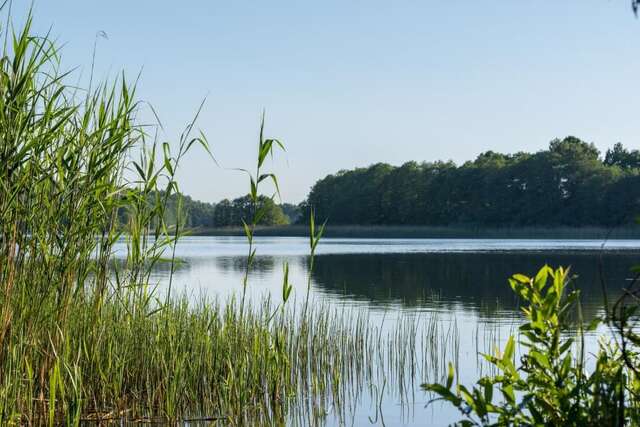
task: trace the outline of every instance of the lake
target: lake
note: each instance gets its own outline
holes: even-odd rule
[[[414,239],[353,239],[325,238],[319,245],[314,269],[310,276],[312,304],[334,307],[345,313],[365,313],[369,323],[382,333],[391,334],[409,322],[419,329],[421,324],[437,324],[443,339],[436,354],[429,348],[429,344],[419,340],[416,351],[417,368],[406,375],[382,375],[381,383],[360,384],[351,401],[338,408],[329,407],[318,423],[326,425],[445,425],[458,419],[457,411],[437,403],[425,406],[431,397],[420,390],[419,384],[426,381],[442,380],[447,361],[455,361],[461,382],[471,384],[488,367],[477,355],[478,351],[491,352],[496,345],[501,346],[520,321],[519,303],[506,281],[514,273],[533,275],[542,265],[569,266],[576,276],[574,285],[581,290],[584,316],[588,318],[602,313],[602,278],[613,298],[630,278],[630,268],[640,260],[640,240],[574,240]],[[222,300],[241,293],[248,246],[243,237],[186,237],[179,243],[176,256],[182,260],[173,277],[173,292],[196,296],[204,294]],[[248,299],[256,301],[270,295],[276,304],[280,300],[284,261],[290,265],[290,281],[294,286],[292,305],[304,301],[309,275],[309,239],[293,237],[255,237],[257,251],[248,286]],[[160,264],[152,277],[166,290],[169,268]],[[595,346],[595,336],[587,339],[588,345]]]

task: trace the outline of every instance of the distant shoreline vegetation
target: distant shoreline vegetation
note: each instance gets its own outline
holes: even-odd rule
[[[189,195],[170,194],[167,198],[167,204],[164,219],[167,224],[176,225],[179,212],[181,226],[192,229],[203,228],[225,227],[242,226],[242,220],[249,221],[252,215],[253,204],[248,195],[231,200],[225,199],[215,204],[192,199]],[[294,222],[298,219],[297,206],[289,204],[276,204],[271,197],[258,196],[258,205],[264,212],[260,219],[259,224],[263,226],[281,226]],[[127,209],[121,208],[118,213],[119,224],[126,224],[131,216]]]
[[[640,226],[628,226],[612,228],[598,227],[569,227],[565,226],[547,227],[491,227],[469,226],[397,226],[375,225],[366,226],[358,225],[337,225],[327,224],[325,229],[324,236],[330,238],[452,238],[549,239],[594,239],[598,240],[611,239],[640,239]],[[308,237],[308,225],[283,225],[281,226],[261,226],[256,228],[255,236],[288,237]],[[195,228],[188,230],[187,234],[194,236],[244,236],[244,231],[242,227],[220,227],[216,228]]]
[[[461,224],[488,227],[568,226],[572,227],[595,226],[608,227],[631,224],[640,210],[640,151],[626,149],[619,142],[602,157],[596,147],[575,137],[552,140],[548,149],[532,153],[503,154],[490,151],[481,154],[474,160],[458,166],[451,162],[418,163],[409,162],[397,167],[382,163],[328,175],[313,186],[306,201],[302,203],[302,218],[308,217],[307,211],[313,208],[319,221],[328,220],[330,224],[455,226]]]
[[[511,235],[513,229],[539,227],[556,229],[560,227],[578,228],[591,227],[606,229],[631,225],[640,209],[640,151],[628,149],[618,142],[602,156],[594,145],[571,136],[551,141],[548,149],[532,153],[503,154],[490,151],[481,154],[474,160],[458,166],[452,162],[408,162],[400,166],[378,163],[365,168],[342,170],[318,180],[313,186],[306,200],[299,204],[279,204],[264,196],[260,200],[267,205],[267,213],[260,221],[260,226],[280,226],[307,222],[312,208],[319,222],[327,220],[333,230],[347,231],[334,227],[338,225],[351,229],[362,226],[419,226],[418,233],[427,236],[444,234],[453,236],[475,234],[481,229],[490,229],[479,234],[494,234],[493,229],[500,229],[499,235]],[[210,230],[225,227],[241,227],[242,220],[250,217],[251,204],[246,196],[213,204],[195,201],[184,196],[185,227]],[[399,228],[393,234],[406,235],[408,228]],[[387,233],[379,231],[353,231],[358,234]],[[567,235],[583,235],[583,231],[569,231]],[[298,232],[286,227],[285,235]],[[607,232],[599,231],[592,235],[605,236]],[[229,231],[217,230],[217,234]],[[439,231],[446,226],[447,232]]]

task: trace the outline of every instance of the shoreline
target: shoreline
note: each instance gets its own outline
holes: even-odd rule
[[[442,227],[428,226],[391,226],[327,225],[323,237],[348,238],[490,238],[517,239],[582,239],[586,240],[625,239],[640,239],[640,226],[630,226],[613,228],[595,227],[483,227],[458,226]],[[305,237],[309,235],[308,225],[289,225],[285,226],[257,227],[255,231],[255,236],[288,237]],[[223,228],[199,228],[187,230],[189,235],[198,236],[245,236],[243,227],[225,227]]]

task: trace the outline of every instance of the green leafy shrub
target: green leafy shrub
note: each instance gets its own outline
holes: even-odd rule
[[[423,388],[436,394],[437,400],[444,399],[459,409],[464,417],[458,424],[465,426],[512,425],[594,426],[637,425],[639,420],[637,395],[640,389],[635,369],[637,358],[629,349],[623,349],[615,342],[601,338],[598,351],[595,355],[595,365],[590,369],[586,369],[583,340],[584,331],[579,314],[578,290],[566,291],[570,272],[562,268],[555,269],[545,266],[532,278],[518,274],[509,279],[511,287],[524,303],[523,311],[526,321],[519,329],[519,342],[522,352],[517,363],[516,340],[512,335],[501,353],[483,356],[497,369],[497,374],[481,377],[471,389],[459,384],[454,388],[453,366],[450,367],[446,384],[424,384]],[[597,319],[586,328],[592,330],[599,324]]]

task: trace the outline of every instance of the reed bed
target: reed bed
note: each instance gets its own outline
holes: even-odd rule
[[[10,424],[56,424],[76,425],[82,423],[190,421],[225,425],[322,424],[328,413],[341,420],[349,420],[349,406],[375,395],[392,394],[405,404],[414,401],[416,386],[422,379],[443,377],[446,364],[459,348],[457,330],[445,335],[438,330],[439,317],[401,318],[385,331],[371,324],[365,312],[353,313],[320,305],[309,310],[304,319],[296,308],[281,310],[267,300],[240,315],[239,305],[233,300],[221,304],[203,299],[196,303],[185,298],[174,298],[153,316],[139,311],[134,304],[108,300],[97,317],[91,300],[73,299],[66,330],[58,328],[20,337],[11,346],[11,352],[3,367],[2,398],[3,420]],[[35,340],[49,340],[51,356],[41,351],[45,344]],[[45,373],[42,366],[49,359],[52,367]],[[29,319],[15,319],[17,325]]]
[[[33,36],[31,16],[21,29],[3,28],[0,32],[4,48],[0,66],[0,423],[4,425],[67,425],[165,421],[229,425],[320,424],[329,412],[345,418],[363,393],[376,387],[376,396],[393,389],[405,398],[414,387],[412,382],[429,380],[425,369],[438,370],[459,339],[453,327],[442,334],[436,316],[401,320],[392,329],[371,325],[366,313],[353,313],[317,304],[285,304],[291,289],[285,276],[282,302],[264,299],[244,308],[244,290],[241,302],[191,299],[172,293],[170,279],[167,291],[159,292],[150,277],[155,268],[168,269],[170,278],[179,264],[174,252],[183,231],[180,215],[180,190],[175,174],[184,155],[195,146],[209,152],[207,140],[194,129],[199,111],[173,144],[160,137],[160,126],[148,128],[135,122],[140,106],[124,75],[111,83],[89,83],[85,90],[66,83],[70,74],[61,71],[60,52],[48,36]],[[177,195],[178,216],[173,223],[166,222],[168,201]],[[270,140],[261,140],[259,165],[270,152]],[[116,257],[115,244],[126,241],[126,258]],[[265,175],[259,167],[251,192],[257,194],[257,186]],[[250,251],[248,269],[255,252]]]

